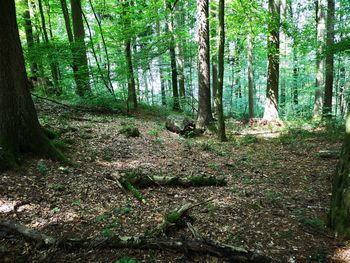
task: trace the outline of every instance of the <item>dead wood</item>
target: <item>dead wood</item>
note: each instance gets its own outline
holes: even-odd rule
[[[54,247],[67,250],[89,249],[96,248],[104,249],[107,248],[121,249],[119,248],[138,249],[168,250],[187,254],[192,253],[200,255],[204,254],[209,255],[227,260],[231,262],[262,262],[271,262],[270,258],[245,250],[245,249],[224,244],[208,239],[195,240],[163,239],[143,237],[123,237],[117,236],[102,238],[72,239],[56,239],[29,228],[21,224],[12,221],[2,220],[0,223],[0,227],[11,230],[47,247]]]

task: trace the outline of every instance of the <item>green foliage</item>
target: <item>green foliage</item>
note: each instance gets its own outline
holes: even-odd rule
[[[130,192],[131,192],[136,199],[141,202],[145,202],[143,201],[145,200],[141,192],[134,186],[129,182],[127,181],[125,182],[124,183],[124,187]]]
[[[178,219],[179,221],[180,216],[181,216],[178,212],[174,211],[170,212],[169,214],[167,214],[165,218],[168,223],[175,223]]]
[[[44,160],[40,160],[37,164],[37,169],[41,175],[45,176],[47,175],[49,171],[48,166],[47,166],[45,161]]]
[[[125,256],[121,258],[116,261],[115,263],[137,263],[138,261],[132,258]]]
[[[54,212],[55,214],[60,212],[62,210],[58,207],[54,207],[52,210],[53,214]]]
[[[120,215],[124,215],[128,214],[132,212],[132,208],[128,207],[120,207],[116,209],[115,212],[118,216]]]
[[[57,191],[62,191],[66,188],[64,186],[58,183],[53,183],[55,184],[51,184],[50,187],[52,190]]]
[[[104,213],[97,216],[96,219],[97,222],[105,222],[109,220],[112,216],[113,215],[109,212],[104,212]]]

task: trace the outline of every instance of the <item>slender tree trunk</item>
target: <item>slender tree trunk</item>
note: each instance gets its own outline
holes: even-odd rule
[[[217,98],[218,80],[218,55],[217,53],[219,40],[218,37],[217,26],[216,26],[218,18],[217,19],[218,11],[216,5],[216,0],[214,5],[213,3],[211,10],[209,11],[211,19],[210,20],[214,26],[210,26],[212,24],[210,23],[209,22],[210,29],[210,37],[211,39],[210,44],[211,50],[213,50],[216,52],[212,52],[211,57],[211,91],[212,111],[214,116],[218,115],[217,114],[215,99]]]
[[[218,12],[219,26],[219,32],[218,55],[218,79],[217,96],[215,100],[216,107],[218,116],[218,136],[219,140],[224,141],[226,140],[225,127],[225,121],[223,109],[223,94],[224,72],[224,59],[225,37],[225,12],[224,14],[225,8],[225,0],[219,0],[219,8]]]
[[[176,45],[177,61],[178,75],[179,93],[181,100],[182,107],[184,105],[186,93],[185,90],[185,67],[183,49],[183,43],[177,40]],[[184,27],[184,22],[183,24],[184,19],[182,7],[180,7],[180,3],[177,3],[176,8],[177,14],[175,15],[176,21],[176,26],[180,28]]]
[[[323,57],[322,59],[324,49],[325,27],[325,7],[324,0],[316,0],[316,11],[317,33],[317,40],[316,63],[316,76],[315,93],[315,97],[313,113],[313,118],[320,118],[322,114],[323,102],[323,95],[325,82],[324,77],[325,61]]]
[[[42,4],[42,0],[38,0],[39,12],[40,12],[41,22],[44,39],[44,41],[48,47],[50,44],[50,42],[47,31],[46,24],[43,7]],[[53,57],[52,56],[51,51],[48,56],[49,58],[51,73],[54,85],[57,86],[58,86],[59,75],[59,71],[58,67],[57,62],[55,62]]]
[[[298,78],[299,74],[298,59],[297,50],[295,45],[293,48],[293,88],[292,93],[293,103],[294,105],[298,105]]]
[[[280,68],[281,79],[280,82],[280,110],[281,108],[283,113],[285,111],[286,97],[286,81],[287,59],[287,35],[285,32],[284,26],[280,31],[280,61],[281,59]],[[281,24],[285,24],[287,20],[287,0],[281,0]]]
[[[340,113],[342,117],[344,116],[345,108],[345,88],[346,74],[346,70],[344,66],[343,65],[340,69],[340,76],[339,93],[339,107]]]
[[[207,126],[210,125],[213,120],[211,105],[210,82],[210,58],[209,35],[209,0],[197,0],[198,18],[198,40],[199,44],[198,59],[198,89],[199,87],[198,96],[199,96],[198,101],[199,103],[198,108],[198,112],[197,123],[199,128],[203,129]]]
[[[253,61],[253,42],[254,40],[251,22],[250,24],[249,31],[247,39],[247,50],[248,56],[247,60],[248,66],[248,95],[249,113],[249,118],[254,118],[254,80]]]
[[[163,68],[163,60],[161,55],[160,55],[158,60],[159,66],[160,87],[161,89],[161,102],[162,106],[166,106],[166,95],[165,84]],[[156,29],[157,37],[160,38],[161,34],[161,30],[159,18],[159,13],[156,20]]]
[[[171,6],[171,2],[168,1],[170,0],[166,0],[166,7],[168,11],[169,16],[166,28],[167,30],[170,34],[169,50],[171,65],[172,84],[173,98],[173,110],[175,111],[179,111],[180,109],[179,95],[178,86],[178,73],[176,61],[175,43],[174,30],[174,24],[173,11]]]
[[[15,166],[18,162],[18,156],[21,151],[31,151],[39,155],[55,158],[63,157],[52,145],[44,135],[39,124],[36,112],[30,94],[27,84],[27,77],[22,50],[20,42],[16,18],[15,1],[11,0],[3,0],[1,4],[0,13],[0,111],[0,170],[6,169]]]
[[[81,9],[81,5],[80,0],[70,0],[71,6],[73,27],[74,37],[74,45],[73,60],[76,67],[76,74],[75,78],[77,87],[77,94],[82,97],[83,97],[91,93],[91,88],[89,82],[89,71],[87,57],[87,53],[84,38],[85,38],[85,34]]]
[[[133,66],[132,59],[131,47],[131,43],[130,39],[129,39],[125,41],[125,54],[127,62],[127,67],[128,87],[128,97],[127,104],[128,102],[128,107],[133,109],[137,108],[137,99],[135,83]]]
[[[279,76],[279,39],[280,17],[280,5],[279,0],[269,0],[269,12],[271,16],[268,26],[269,35],[268,40],[268,45],[267,49],[268,55],[268,73],[267,80],[266,99],[263,119],[268,121],[272,121],[279,120],[278,107],[278,98]]]
[[[332,113],[332,109],[333,87],[333,83],[334,75],[333,77],[334,69],[334,56],[332,52],[327,52],[326,59],[326,69],[325,90],[324,103],[323,112],[323,116],[326,117],[331,117]],[[327,0],[327,6],[328,4],[327,11],[327,47],[331,47],[334,43],[334,27],[335,5],[335,0]]]
[[[23,15],[25,32],[28,49],[30,66],[31,73],[33,77],[37,77],[38,71],[38,66],[36,62],[34,61],[33,50],[34,43],[33,32],[30,13],[29,9],[28,0],[22,0],[23,5],[24,9]]]

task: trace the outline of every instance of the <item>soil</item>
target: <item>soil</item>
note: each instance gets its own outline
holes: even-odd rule
[[[228,141],[221,143],[211,134],[193,138],[184,138],[165,129],[165,118],[153,112],[135,112],[132,116],[120,115],[95,115],[64,110],[58,106],[39,104],[38,108],[41,124],[60,133],[56,141],[75,164],[71,166],[26,155],[19,168],[2,173],[0,177],[0,219],[11,219],[55,237],[90,237],[117,234],[123,236],[141,235],[161,223],[164,215],[188,202],[199,203],[211,198],[208,203],[192,208],[189,213],[193,225],[202,236],[228,244],[238,246],[267,255],[277,262],[350,262],[347,244],[326,228],[331,189],[331,178],[334,173],[338,159],[322,158],[317,153],[322,150],[336,150],[341,148],[341,140],[323,129],[301,128],[291,130],[242,123],[228,119],[227,127]],[[173,253],[168,251],[95,249],[74,251],[44,250],[19,235],[0,230],[0,261],[9,262],[115,262],[119,259],[133,258],[139,262],[223,262],[212,257],[201,255],[196,256]],[[186,188],[172,187],[151,187],[140,190],[146,202],[140,202],[131,194],[125,193],[105,176],[117,173],[122,174],[136,173],[145,176],[159,175],[184,176],[224,176],[228,182],[227,186],[193,187]],[[187,239],[193,238],[191,231],[184,226],[167,233],[169,237]],[[128,138],[119,132],[124,125],[131,125],[138,128],[141,136]]]

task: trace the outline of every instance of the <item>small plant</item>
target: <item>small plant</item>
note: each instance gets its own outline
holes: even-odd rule
[[[138,261],[132,258],[126,256],[124,257],[123,257],[117,260],[115,263],[138,263]]]
[[[44,176],[46,176],[47,175],[49,170],[44,160],[40,160],[37,165],[37,168],[40,174]]]
[[[252,135],[247,135],[242,138],[242,143],[246,145],[257,143],[258,141],[257,137]]]
[[[156,137],[158,137],[159,134],[157,129],[155,128],[150,131],[149,132],[150,135]]]
[[[52,212],[55,213],[55,214],[60,212],[61,211],[59,207],[56,207],[52,209]]]
[[[107,227],[103,229],[102,229],[101,233],[103,237],[109,238],[114,236],[115,234],[115,230],[113,228]]]
[[[78,200],[73,201],[73,205],[76,205],[74,206],[80,207],[82,202],[80,199],[76,199]]]
[[[128,214],[132,212],[132,208],[128,207],[120,207],[116,209],[115,212],[116,214],[120,216]]]
[[[210,164],[210,168],[216,171],[217,169],[218,171],[218,167],[219,168],[217,163],[214,161],[213,160]]]
[[[112,161],[113,157],[113,151],[111,149],[107,148],[105,148],[102,154],[102,159],[109,162]]]
[[[126,123],[122,124],[122,128],[119,130],[119,134],[123,134],[124,135],[128,138],[133,137],[139,137],[140,135],[140,133],[137,127],[133,124],[124,124]]]
[[[268,190],[265,195],[266,199],[267,197],[268,202],[273,204],[277,204],[283,196],[283,193],[282,193],[278,191]]]
[[[108,212],[104,212],[103,214],[97,216],[96,219],[97,222],[104,222],[109,220],[112,216],[112,214]]]
[[[55,191],[63,191],[64,190],[64,186],[58,183],[57,184],[55,183],[53,184],[51,184],[50,188]]]
[[[324,221],[318,218],[307,218],[303,220],[303,223],[309,226],[318,230],[322,230],[323,229],[325,225]]]

